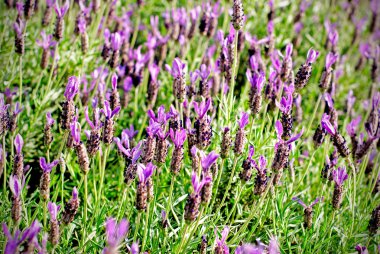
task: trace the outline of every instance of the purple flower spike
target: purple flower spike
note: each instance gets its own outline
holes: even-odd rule
[[[208,155],[203,158],[202,159],[201,163],[204,170],[208,170],[216,161],[219,157],[220,156],[213,151],[208,154]]]
[[[334,136],[336,134],[336,130],[332,124],[331,124],[330,120],[330,116],[328,114],[324,113],[322,117],[321,124],[324,129],[331,135]]]
[[[202,64],[200,70],[197,70],[195,71],[202,80],[203,81],[207,80],[208,76],[209,78],[210,72],[211,74],[210,68],[209,68],[204,64]]]
[[[13,175],[12,175],[9,177],[9,181],[10,189],[14,197],[20,197],[21,193],[21,191],[22,187],[20,181],[17,176]]]
[[[85,18],[84,17],[80,17],[82,18],[79,18],[78,22],[77,26],[78,24],[78,29],[80,34],[84,34],[86,31],[86,27],[87,27]]]
[[[68,82],[65,90],[64,95],[68,101],[73,99],[78,92],[79,90],[80,80],[76,76],[72,76],[68,78]]]
[[[250,83],[252,87],[256,89],[257,93],[260,93],[265,83],[265,76],[261,74],[252,74],[251,71],[247,70],[246,75],[246,76]]]
[[[282,98],[279,104],[276,100],[276,105],[280,110],[281,112],[285,114],[289,114],[292,108],[293,98],[292,94],[290,93],[288,93],[287,96],[287,98],[283,97]]]
[[[54,8],[58,18],[61,19],[64,17],[67,12],[69,8],[69,1],[66,1],[64,5],[61,7],[60,8],[58,2],[56,2],[56,4]]]
[[[173,112],[165,113],[165,107],[166,106],[162,105],[158,108],[157,113],[157,117],[151,108],[150,111],[149,109],[147,113],[151,120],[152,120],[155,122],[160,124],[161,125],[165,125],[170,118],[172,114],[175,110],[171,108],[171,111]]]
[[[59,162],[59,160],[55,160],[51,163],[47,163],[45,158],[44,157],[40,157],[40,166],[44,173],[46,173],[51,172],[51,171]]]
[[[5,223],[2,223],[2,226],[3,232],[7,239],[7,242],[5,247],[4,254],[11,254],[18,253],[18,247],[22,242],[24,240],[19,240],[20,231],[18,229],[14,234],[14,236],[12,236],[9,229]]]
[[[158,80],[158,75],[160,71],[160,68],[155,64],[151,64],[150,66],[149,64],[148,70],[149,68],[149,72],[151,76],[152,81],[156,82],[157,84]]]
[[[262,155],[259,157],[259,167],[258,171],[260,168],[260,172],[261,171],[265,170],[266,164],[267,166],[267,161],[265,157]]]
[[[200,182],[196,172],[194,171],[193,170],[192,175],[191,182],[193,187],[194,193],[195,193],[199,194],[202,189],[204,185],[210,182],[211,182],[211,177],[208,177],[210,176],[203,178]]]
[[[361,121],[361,116],[359,115],[358,117],[354,119],[346,126],[346,130],[349,136],[351,137],[355,136],[357,129],[357,128]]]
[[[307,56],[306,64],[307,62],[307,64],[311,64],[316,61],[317,57],[319,56],[319,52],[314,50],[315,49],[310,48],[312,49],[309,49]]]
[[[167,71],[175,78],[178,78],[183,76],[184,75],[184,71],[186,66],[179,58],[176,58],[173,60],[172,67],[171,67],[168,65],[165,66]]]
[[[52,202],[49,202],[48,204],[48,208],[50,216],[51,216],[51,220],[57,220],[57,216],[60,209],[60,206]]]
[[[84,114],[85,112],[85,118],[87,122],[93,130],[100,129],[101,125],[99,116],[99,112],[100,112],[99,108],[95,108],[94,111],[94,121],[91,121],[89,117],[88,111],[88,107],[86,105],[85,109]]]
[[[194,101],[193,104],[195,112],[198,114],[198,118],[201,119],[205,116],[207,112],[210,108],[211,104],[211,100],[209,97],[206,102],[203,98],[202,102],[198,103]]]
[[[72,193],[72,199],[74,200],[78,199],[78,191],[76,187],[74,187]]]
[[[106,239],[108,247],[112,250],[112,249],[116,249],[124,239],[125,238],[129,228],[129,223],[126,219],[122,219],[118,225],[117,222],[113,217],[107,219],[105,223],[106,235]],[[107,248],[102,252],[105,253],[110,253],[105,250],[109,248]]]
[[[113,139],[115,144],[117,145],[119,150],[127,156],[129,156],[130,155],[129,150],[129,140],[127,143],[127,148],[124,147],[123,144],[119,138],[116,137]]]
[[[52,112],[47,112],[46,115],[46,119],[47,125],[52,126],[55,122],[56,121],[52,118],[51,113]]]
[[[111,46],[114,51],[118,51],[120,48],[122,44],[122,39],[119,33],[117,32],[114,33],[110,35],[112,36],[110,37],[111,41]]]
[[[149,163],[145,165],[141,164],[138,164],[137,174],[138,174],[139,179],[140,183],[146,183],[148,179],[152,176],[153,173],[156,168],[156,166],[150,162]]]
[[[248,157],[249,159],[253,159],[252,158],[255,152],[254,146],[250,146],[249,148]]]
[[[247,125],[249,122],[249,114],[245,112],[242,112],[241,115],[241,117],[239,121],[238,120],[239,127],[240,129],[244,129]]]
[[[112,109],[111,111],[110,104],[106,99],[104,102],[104,109],[99,110],[109,119],[112,119],[114,116],[118,114],[121,108],[120,106],[116,107],[113,111]]]
[[[172,130],[174,129],[170,129],[170,133],[169,134],[171,139],[176,147],[182,147],[186,139],[186,130],[184,129],[182,129],[174,131]]]
[[[122,134],[125,134],[129,139],[130,140],[134,138],[138,133],[138,130],[135,130],[133,125],[131,124],[129,129],[127,128],[122,131]]]
[[[17,154],[21,154],[24,143],[23,139],[20,134],[17,134],[14,141],[14,144],[16,151]]]
[[[219,239],[219,236],[216,229],[215,230],[216,239],[216,243],[219,247],[219,248],[224,250],[224,253],[229,253],[229,249],[226,242],[228,235],[229,231],[229,227],[227,226],[225,226],[221,234],[221,239]]]
[[[70,124],[70,126],[71,134],[73,139],[76,144],[79,144],[80,142],[80,135],[81,129],[80,122],[79,124],[76,120],[74,121]]]
[[[348,175],[346,171],[345,167],[338,167],[338,169],[337,169],[332,172],[332,175],[333,179],[338,186],[341,186],[346,179],[347,181]]]
[[[339,56],[338,54],[335,54],[331,52],[330,51],[326,57],[326,61],[325,66],[326,66],[326,70],[330,69],[331,66],[335,63]]]
[[[359,244],[355,246],[355,250],[358,251],[359,254],[369,254],[368,250],[366,246],[363,246]]]
[[[118,89],[117,88],[117,86],[118,76],[114,73],[111,78],[112,88],[114,90]]]

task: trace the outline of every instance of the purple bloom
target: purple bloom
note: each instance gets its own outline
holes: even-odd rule
[[[174,131],[171,128],[169,134],[171,139],[176,147],[182,147],[186,139],[186,130],[184,129],[182,129]]]
[[[359,115],[358,117],[354,119],[346,126],[346,130],[349,136],[351,137],[355,136],[357,129],[357,128],[361,121],[361,116]]]
[[[117,83],[118,77],[114,72],[111,78],[112,88],[114,90],[118,89],[117,88]]]
[[[120,139],[115,137],[114,140],[115,144],[117,145],[119,150],[126,156],[130,159],[131,159],[132,164],[135,164],[139,158],[142,152],[141,147],[141,142],[138,143],[134,148],[130,149],[129,144],[129,142],[127,142],[127,146],[126,148],[120,140]]]
[[[9,181],[10,189],[14,197],[20,197],[22,190],[22,186],[20,182],[20,181],[17,176],[12,175],[9,177]]]
[[[325,64],[326,70],[330,69],[331,66],[335,63],[339,56],[338,54],[335,54],[331,52],[330,51],[326,57],[326,62]]]
[[[157,65],[153,63],[154,64],[149,65],[148,69],[152,80],[153,81],[157,83],[158,81],[158,75],[160,71],[160,69]]]
[[[239,126],[240,129],[244,129],[247,125],[249,122],[249,114],[245,112],[241,112],[241,117],[238,122]]]
[[[359,51],[363,57],[368,58],[370,57],[371,53],[371,45],[368,43],[360,43],[359,47]]]
[[[347,99],[347,111],[350,112],[356,100],[356,96],[355,98],[353,90],[351,90],[348,92]]]
[[[202,80],[203,81],[207,80],[207,79],[209,76],[211,72],[210,68],[209,68],[204,64],[202,64],[200,70],[197,70],[195,71]]]
[[[309,206],[304,203],[301,199],[297,197],[293,197],[292,200],[297,202],[304,208],[312,207],[318,203],[318,202],[322,202],[324,199],[323,195],[322,197],[319,198],[319,197],[314,200]]]
[[[18,253],[18,246],[25,240],[23,239],[19,239],[20,233],[19,229],[18,231],[17,229],[15,233],[14,232],[14,236],[13,236],[5,223],[2,223],[2,226],[3,232],[7,239],[7,242],[4,250],[4,254],[11,254]]]
[[[125,128],[122,132],[122,136],[125,135],[130,139],[128,140],[131,140],[137,135],[138,131],[139,130],[135,130],[133,124],[130,124],[129,130],[128,128]]]
[[[297,134],[291,137],[289,140],[285,141],[282,140],[281,137],[283,133],[283,128],[282,124],[278,119],[275,124],[276,131],[279,142],[284,142],[289,145],[293,142],[294,142],[299,139],[302,135],[304,130],[303,129]],[[276,145],[277,147],[277,144]]]
[[[204,170],[208,170],[216,161],[218,158],[220,156],[213,151],[211,151],[207,156],[203,157],[201,162],[202,166],[202,167]]]
[[[176,58],[173,60],[172,67],[166,64],[165,68],[173,77],[174,78],[179,78],[183,76],[184,74],[185,69],[186,65],[178,58]]]
[[[47,112],[46,115],[46,119],[47,125],[52,126],[54,124],[55,120],[53,118],[52,119],[51,112]]]
[[[157,117],[155,114],[153,111],[154,110],[149,109],[147,113],[151,120],[152,120],[155,122],[160,124],[161,125],[165,125],[170,118],[171,117],[170,113],[165,113],[165,107],[166,106],[162,105],[158,108],[157,113]]]
[[[319,55],[319,52],[312,49],[312,48],[310,49],[309,50],[307,56],[306,64],[307,62],[307,64],[311,64],[311,63],[315,62],[315,61]]]
[[[23,20],[19,20],[19,21],[14,23],[13,26],[14,29],[18,37],[20,37],[24,34],[23,33],[25,26],[25,22]]]
[[[110,38],[111,42],[111,46],[114,51],[118,51],[120,48],[122,44],[122,39],[119,33],[118,32],[114,32],[116,33],[111,34]]]
[[[140,254],[139,250],[139,246],[137,242],[133,242],[135,243],[132,243],[130,251],[131,251],[131,254]]]
[[[336,130],[332,124],[331,124],[330,120],[330,116],[328,114],[324,113],[322,117],[321,124],[324,129],[331,135],[334,136],[336,134]]]
[[[149,163],[145,165],[141,164],[138,164],[137,174],[139,178],[139,182],[141,183],[145,183],[146,184],[148,179],[152,176],[153,173],[156,168],[156,166],[150,162]]]
[[[256,170],[262,173],[264,173],[266,170],[267,161],[265,157],[262,155],[261,155],[258,160],[258,164],[256,161],[252,160],[254,166]]]
[[[272,35],[274,30],[274,24],[273,20],[270,20],[267,25],[267,31],[269,35]]]
[[[293,45],[294,44],[291,43],[287,44],[286,48],[286,51],[285,58],[283,59],[287,60],[291,60],[291,57],[293,49]]]
[[[120,107],[120,106],[117,107],[113,110],[111,110],[109,102],[106,99],[104,102],[104,109],[101,109],[100,112],[104,114],[107,119],[111,119],[116,115],[118,114],[121,108]]]
[[[292,94],[290,93],[288,93],[287,96],[287,98],[283,97],[282,98],[279,104],[276,100],[276,105],[280,110],[281,112],[285,114],[289,114],[292,108],[293,98]]]
[[[84,34],[86,31],[86,27],[87,27],[85,18],[84,17],[80,17],[78,21],[78,29],[80,34]]]
[[[337,45],[339,37],[338,31],[335,29],[333,29],[329,32],[328,37],[328,38],[332,46],[335,47]]]
[[[198,119],[202,119],[207,113],[207,112],[210,108],[211,104],[211,100],[210,98],[205,101],[204,99],[199,103],[194,101],[193,103],[194,109],[198,116]]]
[[[67,12],[69,8],[69,1],[66,0],[65,4],[61,7],[60,8],[58,3],[57,1],[54,7],[55,11],[57,15],[58,19],[62,19],[65,15]]]
[[[21,154],[24,143],[23,139],[20,134],[17,134],[14,141],[14,144],[16,151],[17,154]]]
[[[224,250],[224,253],[229,253],[229,249],[226,242],[229,231],[229,227],[227,226],[225,226],[221,234],[221,239],[219,239],[219,236],[216,229],[215,228],[216,243],[219,248]]]
[[[355,250],[358,251],[359,254],[367,254],[369,253],[367,248],[366,247],[359,244],[355,246]]]
[[[379,12],[380,6],[380,2],[377,0],[371,0],[370,3],[370,7],[373,13],[378,14]]]
[[[158,131],[161,125],[160,124],[155,122],[152,120],[149,121],[149,125],[146,129],[146,133],[147,131],[148,136],[153,137]]]
[[[56,203],[50,202],[48,204],[48,208],[51,220],[54,221],[58,220],[57,219],[57,216],[60,209],[60,206],[55,204]]]
[[[99,130],[101,126],[101,123],[99,117],[99,112],[100,112],[99,108],[95,107],[93,115],[94,115],[94,121],[91,121],[89,117],[88,111],[88,107],[86,105],[85,109],[84,114],[85,112],[85,118],[88,124],[90,125],[91,129],[95,130]]]
[[[72,76],[68,78],[68,82],[65,90],[64,95],[68,101],[73,99],[77,93],[78,93],[79,89],[80,80],[75,76]]]
[[[44,173],[48,173],[48,172],[50,173],[53,168],[59,163],[59,160],[55,160],[51,163],[47,163],[44,157],[40,157],[40,166]]]
[[[127,76],[124,81],[123,88],[124,92],[128,93],[133,87],[133,81],[131,77],[129,76]]]
[[[70,125],[71,134],[73,139],[76,144],[79,144],[80,142],[80,137],[81,127],[79,121],[78,123],[76,119],[74,119],[74,120]]]
[[[335,181],[336,185],[341,186],[346,179],[347,181],[348,175],[346,172],[346,171],[345,167],[338,167],[338,169],[334,170],[332,173],[333,180]]]
[[[257,93],[260,93],[265,83],[265,76],[261,74],[257,74],[253,73],[253,74],[248,70],[247,69],[246,75],[247,79],[248,79],[252,87],[256,89]],[[252,57],[251,58],[252,60]]]
[[[129,222],[125,219],[122,219],[118,225],[117,222],[114,218],[111,217],[106,220],[105,224],[106,234],[107,247],[103,250],[103,253],[113,253],[112,249],[113,250],[116,250],[121,243],[125,238],[128,231],[129,226]]]
[[[268,254],[280,254],[280,249],[279,244],[277,240],[274,236],[272,236],[269,243],[268,248]]]
[[[36,40],[37,45],[46,50],[56,45],[56,43],[52,38],[54,37],[51,34],[49,35],[46,34],[44,30],[40,33],[42,40]]]
[[[194,192],[194,193],[199,194],[202,189],[204,185],[210,182],[211,182],[211,177],[203,177],[201,181],[200,182],[196,172],[194,170],[192,173],[191,181]]]

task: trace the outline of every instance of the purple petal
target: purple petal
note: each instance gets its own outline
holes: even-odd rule
[[[297,202],[306,209],[307,207],[307,206],[301,199],[297,197],[293,197],[292,200]]]
[[[22,154],[21,153],[24,143],[23,139],[20,134],[17,134],[14,141],[14,145],[16,149],[16,153],[18,154]]]

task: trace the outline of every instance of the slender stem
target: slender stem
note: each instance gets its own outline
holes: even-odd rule
[[[150,204],[148,201],[148,204],[147,209],[145,213],[146,217],[145,215],[144,231],[143,239],[141,249],[143,252],[146,243],[147,233],[148,235],[149,228],[148,223],[149,225],[149,214],[150,208]]]
[[[42,201],[43,211],[43,226],[46,230],[47,226],[47,223],[46,225],[47,219],[47,203],[44,201]]]
[[[3,135],[2,141],[3,145],[2,143],[3,148],[2,146],[2,151],[3,155],[2,155],[4,163],[3,168],[4,166],[3,173],[3,193],[5,194],[6,186],[7,177],[6,164],[7,164],[5,148],[5,135]],[[6,199],[8,198],[7,195],[4,195],[6,198]]]
[[[238,191],[236,195],[235,201],[233,207],[228,215],[226,220],[224,221],[228,222],[233,213],[235,212],[237,205],[239,202],[242,191],[243,188],[242,183],[243,182],[239,181]]]
[[[135,221],[135,230],[133,238],[133,242],[136,242],[137,238],[138,229],[140,224],[141,215],[141,211],[140,213],[139,211]]]
[[[82,228],[83,226],[82,238],[82,242],[84,248],[86,235],[87,214],[88,194],[88,176],[86,172],[83,177],[84,177],[84,209],[83,222]]]
[[[175,175],[173,174],[171,179],[171,183],[169,193],[168,200],[165,210],[166,210],[168,221],[171,208],[170,210],[172,200],[172,196],[174,187]]]
[[[232,101],[234,92],[235,80],[237,72],[237,60],[238,58],[237,53],[238,35],[238,30],[235,35],[234,42],[234,56],[233,69],[230,92],[229,102],[232,107]]]
[[[183,248],[182,250],[182,243],[183,245],[184,241],[186,239],[185,235],[186,236],[188,228],[189,228],[189,224],[186,223],[181,234],[180,233],[181,237],[181,241],[176,251],[177,253],[184,252],[185,252]]]
[[[21,106],[22,101],[23,85],[23,74],[22,69],[23,61],[23,57],[22,55],[20,56],[19,69],[20,80],[19,87],[19,102]]]
[[[223,158],[221,162],[221,164],[220,169],[218,173],[217,180],[213,195],[212,200],[209,207],[209,211],[212,211],[216,198],[218,190],[219,185],[221,180],[221,177],[223,173],[223,171],[225,159]]]
[[[46,93],[50,91],[51,84],[52,78],[54,72],[56,61],[56,56],[58,53],[59,42],[58,41],[54,49],[53,60],[52,66],[50,71],[49,78],[47,84],[47,88],[45,94],[46,96]]]
[[[186,241],[185,240],[185,244],[183,248],[183,249],[182,248],[178,250],[182,250],[184,251],[182,252],[185,252],[190,241],[194,233],[196,232],[197,228],[199,225],[200,220],[204,211],[205,207],[203,206],[201,209],[200,214],[199,214],[195,224],[192,229],[191,228],[190,234]],[[182,245],[179,246],[182,247]]]
[[[138,33],[140,21],[141,20],[141,16],[140,9],[138,9],[138,18],[135,25],[133,34],[130,46],[130,48],[134,48],[134,44],[135,45]]]

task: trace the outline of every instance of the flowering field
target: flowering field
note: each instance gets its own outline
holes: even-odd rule
[[[380,135],[380,0],[350,1],[274,0],[264,1],[179,1],[25,0],[5,0],[0,3],[0,210],[0,250],[6,254],[17,253],[231,253],[242,254],[271,253],[380,253],[380,195],[379,139]]]

